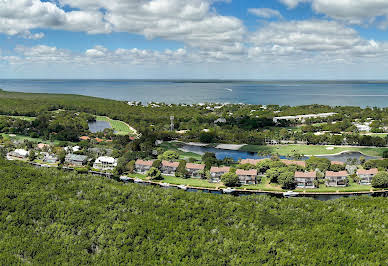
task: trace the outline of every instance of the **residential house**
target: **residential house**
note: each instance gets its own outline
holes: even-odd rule
[[[70,165],[77,166],[81,166],[85,164],[88,158],[87,156],[81,155],[71,154],[67,154],[65,158],[65,163],[69,164]]]
[[[59,160],[57,156],[53,154],[45,153],[45,155],[43,159],[43,162],[53,164],[58,162]]]
[[[344,187],[348,184],[347,183],[348,172],[346,171],[335,172],[331,171],[326,171],[325,177],[326,179],[326,184],[327,186],[336,187]]]
[[[237,176],[239,177],[240,183],[244,185],[251,184],[256,184],[257,182],[257,177],[258,173],[256,169],[245,170],[241,169],[237,169],[236,172]]]
[[[139,159],[135,162],[135,171],[138,173],[144,174],[152,167],[153,163],[153,161],[146,161]]]
[[[106,156],[102,156],[97,158],[93,165],[93,169],[94,168],[101,170],[113,170],[117,165],[117,161],[115,158]]]
[[[22,160],[27,158],[29,154],[29,152],[23,149],[17,149],[8,153],[7,154],[7,159],[10,160]]]
[[[245,164],[250,164],[255,166],[262,161],[266,159],[242,159],[240,162],[240,164],[244,165]]]
[[[161,166],[161,172],[166,175],[174,175],[179,165],[179,162],[172,162],[163,160]]]
[[[201,178],[203,176],[203,172],[205,168],[205,164],[199,164],[191,163],[187,163],[186,165],[186,169],[188,173],[189,176],[193,178]]]
[[[300,166],[304,168],[306,167],[306,163],[305,161],[301,161],[291,160],[282,159],[281,161],[288,166],[291,165],[295,165]]]
[[[313,172],[298,172],[298,171],[294,174],[296,186],[299,188],[315,188],[315,186],[314,182],[316,179],[316,172],[312,171]]]
[[[210,171],[211,177],[211,182],[220,182],[221,180],[221,176],[226,173],[230,172],[230,167],[211,167]]]
[[[360,179],[359,184],[364,185],[370,185],[372,181],[372,178],[378,173],[378,169],[376,168],[374,168],[369,170],[361,169],[357,170],[357,175],[359,178]]]

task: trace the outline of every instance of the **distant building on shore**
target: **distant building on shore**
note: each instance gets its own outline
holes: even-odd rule
[[[336,113],[321,113],[319,114],[310,114],[304,115],[288,116],[274,117],[272,121],[276,123],[282,120],[293,121],[305,122],[306,119],[315,118],[326,118],[338,114]]]

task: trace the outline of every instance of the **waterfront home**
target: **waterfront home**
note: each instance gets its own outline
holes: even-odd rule
[[[93,169],[94,168],[101,170],[113,170],[117,165],[117,161],[115,158],[106,156],[102,156],[97,158],[93,165]]]
[[[334,172],[332,171],[326,171],[325,177],[326,181],[326,186],[337,187],[343,187],[347,185],[347,179],[348,175],[347,171]]]
[[[186,169],[188,173],[189,176],[193,178],[201,178],[203,176],[203,172],[205,168],[205,164],[199,164],[191,163],[187,163],[186,165]]]
[[[372,181],[372,178],[378,173],[378,169],[376,168],[374,168],[369,170],[361,169],[357,170],[357,175],[359,178],[359,184],[364,185],[370,185]]]
[[[245,170],[243,169],[238,169],[237,168],[236,173],[239,178],[241,184],[245,185],[252,184],[256,184],[257,182],[257,177],[258,173],[256,169]]]
[[[210,171],[211,179],[210,181],[213,182],[220,182],[221,180],[221,176],[226,173],[230,172],[230,167],[211,167]]]
[[[53,154],[45,153],[45,155],[43,159],[43,162],[53,164],[58,162],[59,160],[57,156]]]
[[[135,161],[135,170],[137,173],[144,174],[152,167],[153,163],[153,161],[147,161],[139,159]]]
[[[266,159],[242,159],[240,162],[241,165],[248,164],[254,165],[255,166],[262,161]]]
[[[29,154],[29,152],[23,149],[17,149],[8,153],[7,154],[7,159],[10,160],[22,160],[27,158]]]
[[[87,156],[81,155],[71,154],[67,154],[65,158],[65,163],[69,164],[70,165],[77,166],[81,166],[85,164],[88,158]]]
[[[179,162],[172,162],[163,160],[161,166],[161,172],[166,175],[174,175],[179,165]]]
[[[306,162],[304,161],[300,161],[292,160],[282,159],[281,161],[288,166],[291,165],[295,165],[300,166],[304,168],[306,167]]]
[[[313,172],[298,172],[298,171],[294,174],[296,186],[299,188],[315,188],[315,186],[314,182],[316,179],[316,172],[312,171]]]

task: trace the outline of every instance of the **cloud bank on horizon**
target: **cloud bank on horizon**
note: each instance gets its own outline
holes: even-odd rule
[[[369,78],[384,79],[388,60],[388,0],[264,0],[260,1],[242,0],[56,0],[49,1],[31,0],[0,0],[0,78],[212,78],[239,78],[243,79],[290,78],[324,79],[349,78]]]

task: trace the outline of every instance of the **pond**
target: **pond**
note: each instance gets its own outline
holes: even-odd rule
[[[261,156],[256,153],[236,150],[229,150],[200,146],[185,144],[179,149],[186,152],[191,152],[196,153],[202,155],[206,152],[210,152],[215,153],[217,159],[221,160],[227,157],[232,158],[236,161],[240,159],[259,159],[268,158],[268,156]],[[355,159],[359,160],[360,157],[364,157],[366,160],[375,159],[378,157],[367,156],[359,152],[344,152],[338,154],[332,155],[328,155],[316,156],[319,157],[326,158],[332,161],[337,161],[346,162],[350,159]],[[292,159],[285,156],[280,156],[281,159]],[[299,160],[307,160],[309,157],[304,157]]]
[[[102,132],[107,128],[112,128],[110,123],[106,121],[101,121],[97,120],[97,121],[90,122],[88,123],[90,132],[95,133]]]
[[[220,149],[209,147],[200,146],[185,144],[179,149],[186,152],[191,152],[202,155],[207,152],[211,152],[215,154],[217,158],[217,159],[221,160],[227,157],[232,158],[236,161],[240,159],[261,159],[270,157],[268,156],[261,156],[256,153],[244,151]],[[281,159],[287,159],[287,157],[285,156],[280,156]],[[300,160],[305,160],[309,157],[305,157]]]

